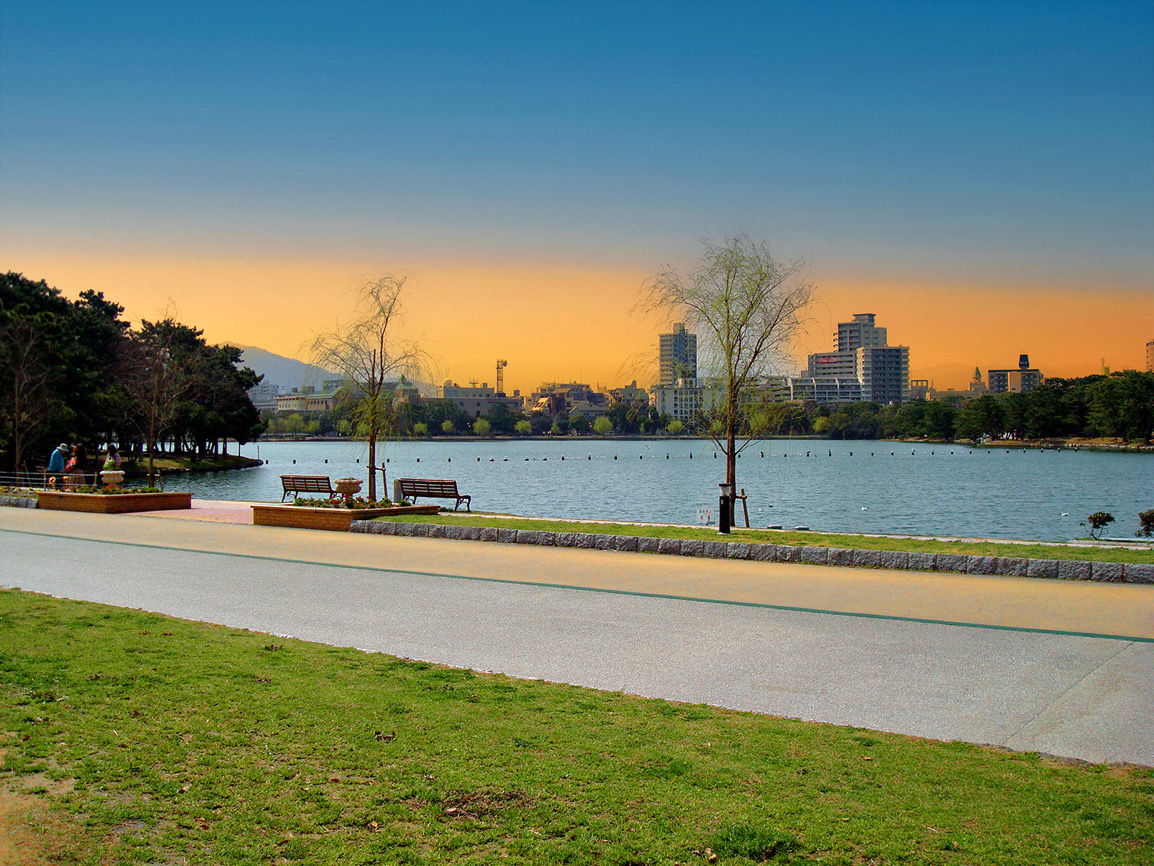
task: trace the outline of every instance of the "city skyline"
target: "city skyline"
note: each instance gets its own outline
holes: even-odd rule
[[[833,350],[835,323],[869,311],[887,324],[891,343],[910,346],[910,375],[962,388],[974,370],[1012,367],[1023,352],[1049,377],[1145,366],[1145,347],[1154,335],[1154,3],[454,3],[87,3],[6,1],[0,10],[0,269],[47,281],[72,298],[89,287],[126,306],[126,319],[161,318],[168,309],[215,341],[231,341],[298,358],[313,334],[348,316],[359,280],[387,273],[410,275],[405,328],[440,359],[438,378],[491,380],[496,358],[507,358],[506,389],[528,392],[546,380],[616,384],[636,378],[669,325],[630,315],[645,278],[668,265],[686,270],[700,255],[700,238],[740,231],[766,238],[782,259],[805,258],[819,303],[787,374],[802,369],[807,354]]]

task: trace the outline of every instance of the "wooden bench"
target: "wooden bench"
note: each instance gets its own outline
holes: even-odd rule
[[[283,489],[282,503],[290,493],[314,493],[327,495],[331,501],[340,495],[332,487],[329,477],[324,475],[317,476],[309,475],[280,475]]]
[[[418,496],[433,498],[455,499],[454,512],[463,501],[468,511],[471,511],[471,495],[460,495],[455,480],[411,479],[398,479],[397,481],[402,497],[415,503]]]

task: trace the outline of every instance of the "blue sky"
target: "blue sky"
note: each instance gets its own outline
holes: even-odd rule
[[[1154,3],[812,2],[807,3],[589,2],[79,2],[3,0],[0,4],[0,266],[23,270],[62,257],[284,259],[500,267],[592,267],[642,273],[694,259],[697,238],[740,228],[769,239],[786,256],[810,259],[815,279],[1029,292],[1110,290],[1135,299],[1137,316],[1154,296]]]

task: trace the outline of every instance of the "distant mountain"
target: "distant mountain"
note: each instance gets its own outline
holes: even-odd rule
[[[242,350],[242,363],[264,377],[263,383],[273,385],[281,386],[287,389],[300,388],[304,385],[319,387],[325,379],[339,378],[337,374],[325,370],[319,367],[294,359],[278,355],[256,347],[231,344]]]

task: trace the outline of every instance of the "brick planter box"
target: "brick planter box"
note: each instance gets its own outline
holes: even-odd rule
[[[363,509],[329,508],[270,504],[266,505],[252,505],[254,525],[314,529],[337,531],[348,531],[353,520],[366,520],[387,515],[420,514],[436,514],[439,509],[439,505],[400,506],[385,508]]]
[[[112,494],[80,493],[57,491],[38,492],[38,505],[39,509],[108,514],[183,509],[191,509],[191,492],[130,493]]]

